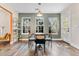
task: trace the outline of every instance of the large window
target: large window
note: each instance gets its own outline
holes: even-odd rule
[[[30,30],[30,23],[31,17],[22,17],[22,34],[28,34]]]
[[[36,17],[36,33],[44,33],[44,18],[42,17]]]

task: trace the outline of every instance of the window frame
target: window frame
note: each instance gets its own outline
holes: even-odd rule
[[[44,17],[35,17],[35,33],[38,34],[44,34],[45,25],[44,24]],[[43,25],[37,25],[36,20],[39,19],[43,19]],[[43,26],[43,33],[38,31],[40,31],[39,28],[37,33],[36,30],[37,30],[36,27],[39,26]]]
[[[30,27],[30,21],[31,21],[31,17],[28,17],[26,16],[26,17],[23,17],[21,18],[21,34],[26,35],[26,34],[29,34],[29,32],[28,33],[23,33],[23,26],[29,26]],[[25,18],[30,19],[29,21],[29,25],[26,24],[26,25],[23,24],[23,22]],[[25,30],[28,30],[28,29],[25,28]],[[29,30],[30,30],[30,29]]]

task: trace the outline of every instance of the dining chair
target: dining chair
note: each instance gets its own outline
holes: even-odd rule
[[[28,47],[31,48],[32,48],[33,44],[33,43],[35,40],[35,34],[31,34],[29,37],[28,43]]]
[[[50,45],[51,42],[51,49],[52,47],[52,36],[48,34],[45,34],[45,39],[48,44],[48,48]]]
[[[39,50],[42,49],[44,47],[44,53],[45,51],[45,36],[43,35],[36,35],[35,45],[36,43],[35,48],[34,56],[38,51],[39,48]],[[42,46],[43,44],[43,47]]]

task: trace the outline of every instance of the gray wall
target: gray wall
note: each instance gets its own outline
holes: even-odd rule
[[[18,15],[19,19],[18,24],[19,30],[18,34],[19,34],[21,38],[26,38],[28,36],[26,35],[22,35],[21,32],[21,18],[24,17],[31,17],[31,25],[30,23],[31,29],[31,33],[36,33],[35,28],[35,20],[36,14],[34,13],[19,13],[19,17]],[[45,13],[44,15],[43,13],[44,21],[44,25],[45,25],[44,29],[45,27],[44,32],[45,34],[49,33],[49,26],[48,28],[49,22],[48,24],[49,20],[48,22],[48,17],[58,17],[59,21],[59,32],[58,35],[51,35],[55,38],[60,38],[61,36],[61,23],[60,22],[61,22],[60,18],[60,14],[59,13],[57,14],[49,13]]]

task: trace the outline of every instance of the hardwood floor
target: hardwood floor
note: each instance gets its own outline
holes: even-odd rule
[[[40,56],[44,55],[42,56],[79,56],[79,49],[77,49],[64,42],[58,41],[52,41],[52,49],[50,44],[48,47],[48,42],[46,42],[46,51],[44,54],[43,49],[43,48],[39,50],[38,48],[38,51],[35,55],[38,56],[36,55]],[[34,41],[33,44],[30,49],[29,47],[28,49],[28,45],[27,42],[19,42],[17,43],[16,43],[12,45],[1,46],[0,49],[0,56],[34,56],[34,50],[35,52]]]

